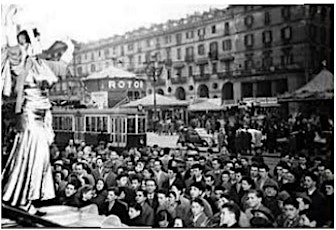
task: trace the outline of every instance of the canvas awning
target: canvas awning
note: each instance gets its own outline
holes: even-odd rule
[[[189,104],[188,110],[191,111],[218,111],[223,110],[223,106],[221,106],[221,99],[219,98],[215,98],[217,99],[207,99],[199,101],[197,101],[194,103],[190,105]]]
[[[312,100],[321,100],[332,99],[334,96],[333,92],[334,88],[334,83],[333,74],[329,71],[325,69],[324,69],[305,85],[292,93],[286,93],[283,95],[279,96],[279,101],[285,102],[286,101],[291,101]]]
[[[161,106],[168,106],[166,107],[172,106],[176,106],[187,107],[189,103],[188,101],[179,100],[161,95],[160,94],[156,94],[156,106],[160,107]],[[129,102],[129,103],[123,105],[120,107],[137,107],[140,105],[146,108],[146,107],[150,107],[154,106],[154,96],[155,95],[151,94],[147,96],[138,100]]]

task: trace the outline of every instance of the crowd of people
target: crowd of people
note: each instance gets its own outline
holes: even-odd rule
[[[272,171],[264,162],[262,156],[244,157],[239,155],[225,156],[221,154],[200,153],[193,150],[177,150],[156,146],[139,149],[132,149],[118,153],[107,143],[101,142],[95,147],[86,145],[85,142],[70,141],[67,147],[60,152],[54,144],[51,148],[53,171],[56,193],[56,199],[34,205],[66,205],[80,208],[89,205],[96,205],[100,215],[115,215],[119,217],[122,223],[131,226],[164,227],[333,227],[333,170],[319,157],[312,159],[303,154],[295,158],[289,154],[284,156]]]

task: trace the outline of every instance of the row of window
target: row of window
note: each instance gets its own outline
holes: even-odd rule
[[[99,132],[97,133],[103,132],[107,132],[108,120],[108,116],[89,116],[85,117],[85,131],[90,132]]]
[[[72,131],[74,130],[73,125],[73,117],[71,116],[53,116],[53,121],[52,125],[54,130],[57,131]]]

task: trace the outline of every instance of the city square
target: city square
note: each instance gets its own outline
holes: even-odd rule
[[[334,9],[334,4],[258,5],[236,4],[151,4],[145,3],[118,3],[109,13],[106,3],[83,3],[81,11],[74,12],[67,8],[62,13],[57,11],[60,5],[54,4],[54,8],[41,4],[41,17],[35,15],[36,6],[26,4],[2,4],[1,88],[2,92],[2,219],[1,228],[19,227],[88,228],[228,228],[334,228],[334,216]],[[149,15],[150,10],[157,14]]]

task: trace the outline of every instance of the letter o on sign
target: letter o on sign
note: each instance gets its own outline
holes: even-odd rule
[[[135,81],[134,84],[134,88],[139,88],[140,86],[140,85],[139,81]]]
[[[125,82],[123,81],[119,81],[118,83],[118,87],[121,88],[125,88]]]

